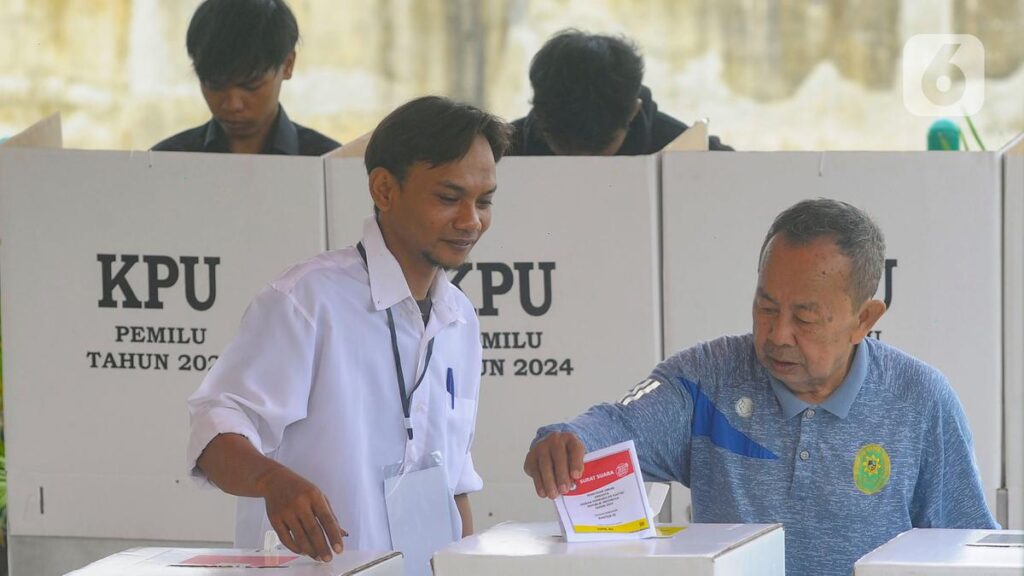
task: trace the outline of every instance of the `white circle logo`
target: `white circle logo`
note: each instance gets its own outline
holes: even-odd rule
[[[736,413],[743,418],[749,418],[753,414],[754,408],[754,404],[751,398],[747,397],[742,397],[736,402],[735,407]]]

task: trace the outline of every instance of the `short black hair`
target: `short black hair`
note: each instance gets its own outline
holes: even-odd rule
[[[774,237],[781,236],[794,245],[802,246],[824,237],[832,239],[841,253],[850,260],[851,267],[848,291],[855,309],[871,298],[877,291],[885,263],[885,239],[880,228],[867,213],[848,203],[828,198],[806,199],[788,208],[777,216],[763,241],[759,258],[758,271],[762,267],[767,246]]]
[[[187,31],[186,46],[196,74],[202,83],[215,86],[251,81],[283,65],[289,54],[294,50],[299,38],[298,24],[292,12],[283,0],[205,0],[195,11]]]
[[[443,165],[464,158],[478,134],[485,137],[497,162],[506,154],[511,141],[511,127],[501,119],[473,106],[437,96],[425,96],[413,100],[399,107],[383,119],[374,131],[367,145],[364,158],[367,173],[378,167],[383,167],[401,182],[412,165],[423,161],[432,167]]]
[[[533,91],[533,113],[541,133],[558,147],[578,152],[595,152],[609,146],[617,131],[627,127],[640,92],[644,73],[644,61],[635,44],[629,38],[588,34],[572,28],[559,32],[546,42],[532,59],[529,75]]]

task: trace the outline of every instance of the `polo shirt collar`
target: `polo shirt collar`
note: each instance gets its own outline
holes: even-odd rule
[[[842,419],[848,415],[850,409],[866,378],[869,361],[869,346],[865,340],[857,347],[849,371],[841,384],[819,407]],[[773,377],[769,376],[772,388],[778,400],[785,419],[789,419],[801,413],[811,405],[799,399],[782,383]]]
[[[413,300],[409,287],[399,264],[386,245],[376,217],[370,216],[364,221],[362,243],[366,252],[371,296],[375,309],[379,311],[389,308],[406,299]],[[453,286],[442,269],[435,276],[429,292],[432,302],[432,315],[436,316],[442,325],[447,325],[453,322],[466,323],[457,299],[458,289]]]
[[[298,131],[295,125],[290,120],[283,107],[279,105],[278,113],[261,153],[268,154],[299,155],[299,148]],[[230,151],[230,146],[226,135],[216,119],[211,119],[207,124],[203,145],[203,151],[210,151],[223,150]]]

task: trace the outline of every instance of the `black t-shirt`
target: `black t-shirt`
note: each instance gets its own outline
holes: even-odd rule
[[[658,110],[657,105],[646,86],[642,86],[639,96],[641,100],[641,108],[628,127],[627,135],[616,155],[622,156],[652,154],[661,150],[689,128],[686,124]],[[514,134],[510,156],[550,156],[555,154],[541,136],[536,128],[536,119],[532,111],[529,115],[513,122]],[[731,147],[721,143],[719,137],[711,135],[709,139],[709,149],[713,151],[733,151]]]
[[[316,131],[291,122],[282,106],[279,106],[279,111],[274,125],[261,153],[266,154],[310,156],[320,156],[341,146],[338,142]],[[205,124],[182,132],[166,139],[155,145],[152,149],[156,151],[169,151],[230,153],[230,144],[226,135],[214,118]]]

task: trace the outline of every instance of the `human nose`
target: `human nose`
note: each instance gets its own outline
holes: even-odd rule
[[[794,326],[792,322],[787,315],[779,313],[767,319],[768,329],[767,337],[770,343],[778,347],[795,345]]]
[[[480,212],[474,202],[464,202],[461,203],[454,223],[454,227],[459,230],[478,232],[481,229],[482,223]]]
[[[236,113],[241,111],[245,108],[244,98],[241,90],[237,88],[228,88],[225,93],[221,103],[221,108],[226,112]]]

